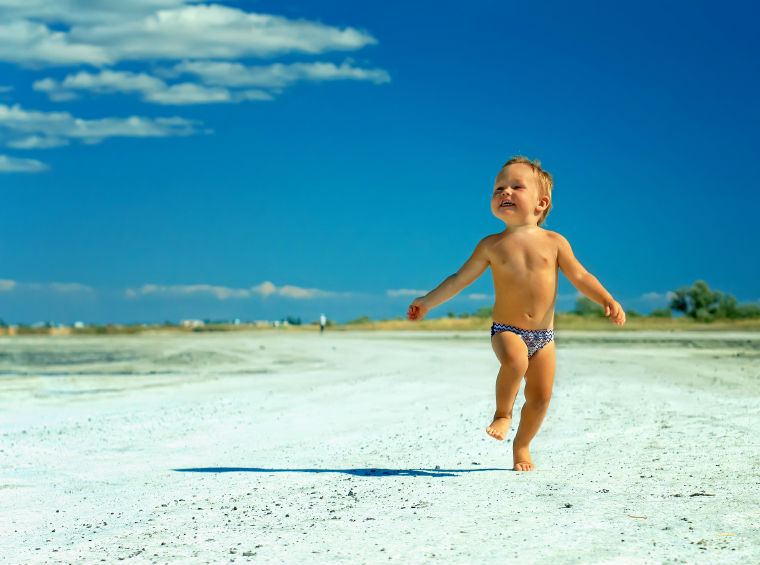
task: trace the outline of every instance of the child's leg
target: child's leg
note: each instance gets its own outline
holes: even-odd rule
[[[534,466],[529,453],[529,444],[536,434],[547,412],[551,396],[555,373],[555,353],[554,342],[552,341],[537,352],[530,359],[526,374],[525,396],[526,400],[521,412],[521,418],[519,427],[513,443],[513,451],[515,470],[520,471],[533,470]]]
[[[496,409],[493,421],[487,428],[487,433],[496,439],[503,440],[506,436],[511,424],[513,406],[523,377],[528,367],[527,347],[522,339],[516,334],[509,332],[496,333],[492,338],[492,347],[501,364],[496,383]]]

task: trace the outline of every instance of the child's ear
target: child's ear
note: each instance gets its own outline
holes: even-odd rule
[[[540,197],[539,200],[538,204],[540,208],[542,211],[548,207],[550,202],[550,200],[548,197],[544,196],[545,197]]]

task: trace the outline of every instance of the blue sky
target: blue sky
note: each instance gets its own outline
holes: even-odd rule
[[[488,208],[493,179],[502,163],[516,153],[539,159],[555,178],[553,208],[545,227],[563,233],[582,262],[625,307],[647,312],[667,304],[667,292],[701,279],[746,303],[760,299],[757,235],[751,224],[757,204],[758,104],[758,10],[753,3],[662,2],[474,2],[466,6],[443,2],[192,2],[184,0],[0,2],[0,317],[8,322],[149,322],[190,318],[275,319],[290,315],[313,321],[322,312],[340,322],[365,314],[378,318],[402,315],[416,292],[429,290],[460,267],[481,237],[504,229]],[[430,315],[469,311],[493,303],[489,273]],[[572,309],[576,291],[562,278],[557,309]]]

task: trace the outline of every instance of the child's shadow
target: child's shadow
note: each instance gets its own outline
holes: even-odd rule
[[[370,477],[395,476],[414,476],[447,477],[457,476],[461,473],[491,471],[508,471],[512,469],[490,468],[448,469],[394,469],[372,468],[340,469],[326,469],[268,468],[246,467],[209,467],[207,468],[195,468],[173,469],[178,472],[219,473],[232,472],[245,472],[268,473],[293,472],[304,473],[342,473],[355,476]]]

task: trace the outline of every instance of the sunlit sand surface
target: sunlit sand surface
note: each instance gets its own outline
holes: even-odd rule
[[[494,411],[494,384],[498,367],[486,333],[378,332],[261,332],[222,334],[172,334],[102,337],[14,337],[0,340],[0,563],[202,563],[206,562],[317,563],[747,563],[760,561],[757,527],[760,498],[757,483],[760,376],[760,333],[684,332],[557,332],[557,380],[549,412],[530,450],[535,472],[512,472],[512,439],[519,423],[522,391],[505,441],[496,441],[485,433]]]

